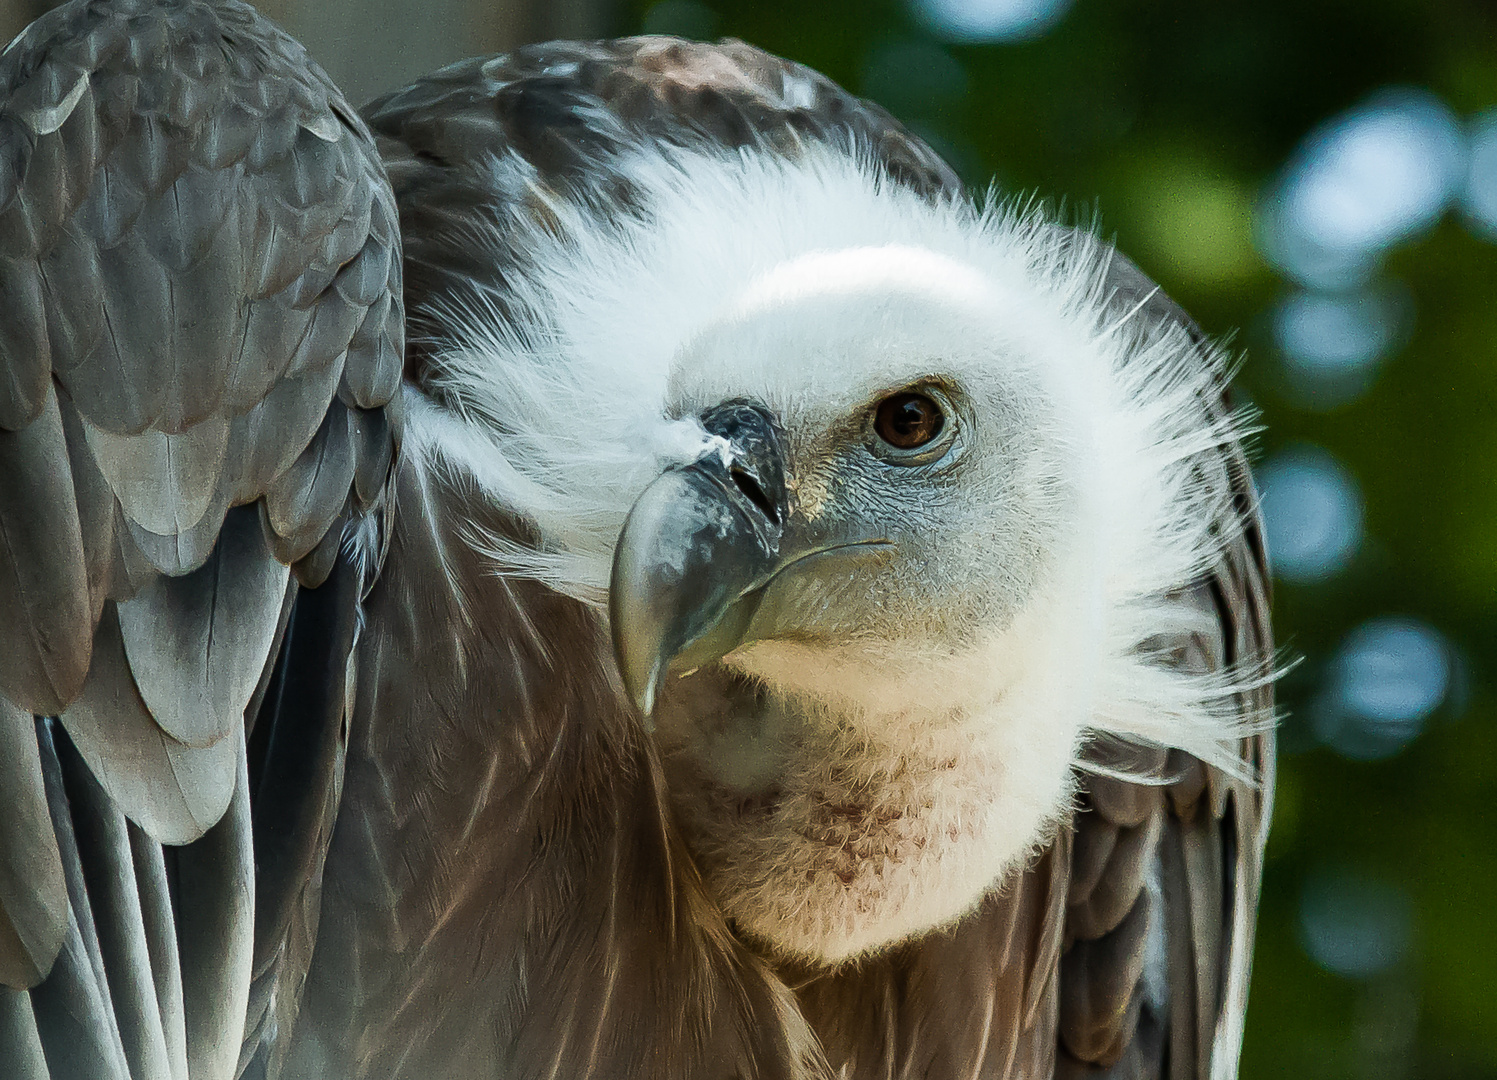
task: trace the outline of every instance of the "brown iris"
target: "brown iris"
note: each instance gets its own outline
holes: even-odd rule
[[[939,436],[945,425],[945,416],[939,404],[927,395],[915,392],[903,392],[890,396],[879,403],[875,416],[874,428],[877,435],[892,447],[902,450],[914,450],[926,445]]]

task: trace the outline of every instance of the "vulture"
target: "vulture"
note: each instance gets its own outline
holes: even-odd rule
[[[707,45],[660,37],[544,44],[450,65],[355,112],[299,44],[238,0],[71,0],[34,23],[0,55],[0,1066],[5,1080],[790,1080],[1228,1079],[1236,1074],[1272,777],[1272,651],[1262,530],[1223,353],[1124,256],[1030,200],[969,194],[948,165],[887,113],[809,70],[733,40]]]

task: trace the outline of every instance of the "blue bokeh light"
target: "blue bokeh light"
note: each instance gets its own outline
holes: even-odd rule
[[[1355,480],[1345,468],[1325,451],[1311,447],[1295,447],[1276,456],[1258,473],[1269,557],[1276,575],[1290,582],[1311,583],[1327,579],[1345,568],[1361,545],[1363,524],[1362,498]]]
[[[944,39],[957,42],[988,43],[1024,41],[1039,37],[1054,27],[1070,8],[1073,0],[912,0],[916,15],[931,31]]]
[[[1480,115],[1471,126],[1466,179],[1461,201],[1468,217],[1478,229],[1490,239],[1497,239],[1497,109]]]
[[[1440,632],[1421,622],[1405,618],[1384,617],[1366,622],[1350,633],[1330,666],[1323,689],[1311,706],[1311,723],[1318,738],[1344,756],[1359,760],[1376,760],[1396,754],[1420,734],[1426,719],[1442,704],[1450,690],[1454,668],[1452,650]]]
[[[1260,208],[1257,237],[1265,255],[1285,274],[1309,287],[1336,289],[1366,281],[1386,249],[1434,224],[1466,181],[1466,140],[1457,119],[1439,99],[1425,91],[1406,89],[1385,92],[1318,128],[1305,140]]]
[[[1272,314],[1273,333],[1297,405],[1318,410],[1335,408],[1356,398],[1370,386],[1382,361],[1406,340],[1413,310],[1412,299],[1402,290],[1385,287],[1337,293],[1298,291],[1279,301]]]
[[[1349,978],[1368,978],[1398,966],[1408,954],[1413,936],[1413,907],[1407,892],[1395,884],[1344,868],[1322,867],[1309,876],[1302,890],[1299,914],[1300,939],[1310,957],[1324,969]]]

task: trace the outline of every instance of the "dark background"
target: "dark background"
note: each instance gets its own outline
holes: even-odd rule
[[[1285,682],[1278,804],[1270,842],[1243,1073],[1244,1078],[1497,1078],[1497,817],[1489,809],[1497,776],[1492,676],[1497,650],[1497,9],[1489,0],[740,0],[629,2],[502,0],[268,0],[261,8],[301,38],[356,102],[449,60],[548,36],[599,36],[653,30],[711,39],[730,34],[810,65],[884,105],[935,143],[971,184],[1045,196],[1069,219],[1095,222],[1214,333],[1246,356],[1238,385],[1263,416],[1256,449],[1277,573],[1278,636],[1302,662]],[[12,34],[47,4],[0,0],[0,34]]]

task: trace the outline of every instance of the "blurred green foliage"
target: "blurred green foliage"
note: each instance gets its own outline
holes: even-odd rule
[[[1254,248],[1254,210],[1293,152],[1317,126],[1387,87],[1431,90],[1463,119],[1497,106],[1497,6],[1485,0],[1079,0],[1047,34],[1020,44],[943,44],[904,5],[890,0],[670,0],[633,8],[633,25],[703,37],[735,36],[809,65],[884,105],[930,138],[979,187],[995,176],[1003,191],[1041,193],[1078,221],[1093,219],[1215,335],[1228,335],[1247,357],[1238,384],[1264,415],[1258,457],[1299,442],[1324,447],[1354,474],[1365,502],[1365,539],[1350,566],[1319,584],[1278,584],[1275,611],[1279,638],[1304,660],[1281,688],[1286,711],[1278,806],[1268,859],[1243,1070],[1244,1078],[1497,1078],[1497,794],[1497,705],[1491,679],[1497,652],[1497,245],[1473,234],[1457,214],[1392,251],[1383,275],[1411,297],[1414,325],[1364,394],[1335,409],[1309,410],[1290,388],[1268,324],[1273,305],[1293,289]],[[1306,718],[1336,648],[1359,622],[1383,614],[1416,618],[1448,636],[1457,659],[1453,690],[1416,740],[1396,755],[1374,762],[1351,761],[1318,744]],[[1311,959],[1303,928],[1307,883],[1329,866],[1391,884],[1410,900],[1409,945],[1392,967],[1363,979],[1330,972]]]

